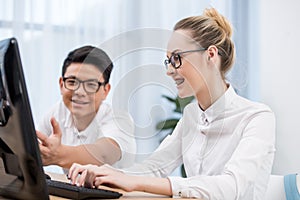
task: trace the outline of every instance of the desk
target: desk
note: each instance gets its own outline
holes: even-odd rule
[[[152,193],[138,192],[125,192],[121,190],[117,189],[113,189],[105,187],[102,188],[107,189],[119,192],[123,194],[123,196],[119,198],[121,199],[125,199],[144,200],[144,199],[151,200],[164,200],[173,199],[168,196],[151,194]],[[51,179],[56,180],[68,182],[69,181],[66,177],[66,176],[62,174],[58,174],[48,173],[51,177]],[[50,198],[50,200],[61,200],[66,199],[61,197],[51,195]]]
[[[146,200],[144,199],[151,200],[174,200],[171,197],[156,195],[148,193],[138,192],[121,192],[124,195],[118,199],[124,199],[141,200]],[[50,196],[50,200],[64,200],[66,199],[61,197],[55,196]]]

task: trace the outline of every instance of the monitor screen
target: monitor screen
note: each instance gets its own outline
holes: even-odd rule
[[[18,46],[16,38],[11,38],[1,41],[0,42],[0,159],[0,196],[16,199],[49,199],[45,178],[44,174],[34,125],[28,97]]]

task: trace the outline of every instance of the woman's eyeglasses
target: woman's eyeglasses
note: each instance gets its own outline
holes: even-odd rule
[[[169,63],[170,64],[176,69],[177,69],[182,65],[181,56],[182,54],[194,52],[203,51],[208,50],[205,48],[200,48],[202,49],[191,50],[178,52],[172,53],[171,57],[166,59],[164,62],[164,66],[165,65],[167,69],[168,67]]]

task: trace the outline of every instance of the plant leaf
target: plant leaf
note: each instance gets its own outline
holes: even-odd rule
[[[175,107],[174,112],[181,113],[183,112],[184,107],[190,103],[194,98],[194,96],[190,96],[190,97],[183,98],[177,97],[176,100],[176,109]]]
[[[174,102],[176,102],[176,98],[174,98],[164,95],[161,96],[165,98],[169,101],[172,102],[176,103]]]
[[[182,177],[187,178],[186,172],[183,164],[181,166],[181,173]]]
[[[174,129],[177,124],[179,120],[180,119],[174,118],[172,119],[168,119],[160,122],[156,125],[156,129],[159,130],[161,130]]]

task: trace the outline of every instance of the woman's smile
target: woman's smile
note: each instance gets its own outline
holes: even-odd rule
[[[184,81],[184,78],[179,78],[181,79],[175,79],[175,82],[177,86],[181,85]]]

